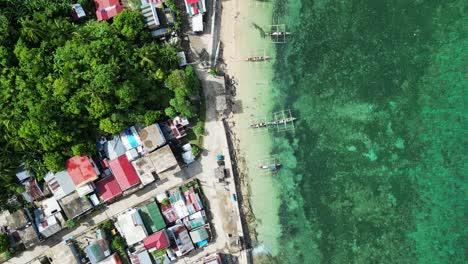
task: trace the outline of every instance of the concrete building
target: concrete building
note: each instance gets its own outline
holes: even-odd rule
[[[181,170],[179,169],[178,163],[169,145],[166,145],[148,154],[147,156],[151,161],[154,167],[155,172],[161,177],[161,175],[166,175],[165,172],[174,173]]]
[[[166,140],[158,124],[153,124],[144,128],[139,131],[139,135],[145,152],[148,153],[166,144]]]
[[[132,208],[127,210],[118,216],[115,225],[117,229],[122,236],[126,241],[129,246],[131,246],[137,243],[142,241],[147,235],[147,233],[144,227],[144,223],[136,209]]]
[[[75,191],[74,193],[67,196],[63,198],[58,201],[68,219],[73,219],[82,215],[83,215],[93,209],[93,207],[90,201],[85,197],[79,197],[79,196]]]

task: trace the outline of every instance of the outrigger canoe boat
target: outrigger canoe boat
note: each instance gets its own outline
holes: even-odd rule
[[[260,61],[269,60],[270,58],[270,56],[252,56],[254,57],[249,57],[244,60],[246,61]]]
[[[261,169],[273,171],[277,171],[282,165],[280,163],[276,162],[273,163],[260,165],[259,168]]]
[[[288,117],[290,118],[286,118],[273,121],[267,122],[255,123],[250,125],[251,128],[259,128],[266,127],[272,125],[278,125],[293,122],[298,119],[295,117]]]
[[[270,125],[284,124],[287,123],[292,122],[298,119],[294,117],[288,117],[290,118],[286,118],[278,120],[277,120],[270,122],[267,123]]]
[[[290,32],[282,31],[273,31],[271,32],[267,32],[266,34],[270,36],[282,36],[291,35],[291,33]]]
[[[264,122],[262,122],[260,123],[251,124],[250,127],[252,128],[256,128],[267,127],[268,125],[268,123]]]

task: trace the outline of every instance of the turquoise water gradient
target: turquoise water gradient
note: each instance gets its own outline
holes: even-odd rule
[[[287,24],[288,31],[293,32],[286,45],[277,45],[273,94],[276,109],[291,108],[299,119],[295,133],[282,133],[275,137],[273,154],[278,154],[284,167],[275,178],[275,184],[281,187],[280,221],[282,225],[279,254],[262,262],[298,263],[463,263],[466,259],[467,238],[466,225],[467,170],[466,147],[466,118],[468,53],[466,1],[352,0],[342,1],[276,0],[273,21]]]

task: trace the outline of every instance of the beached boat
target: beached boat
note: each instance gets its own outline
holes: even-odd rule
[[[247,61],[262,61],[269,60],[270,58],[270,56],[251,56],[253,57],[248,57],[244,60]]]

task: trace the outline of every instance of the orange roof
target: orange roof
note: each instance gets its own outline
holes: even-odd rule
[[[97,180],[98,176],[90,160],[87,156],[75,156],[66,161],[66,169],[75,185],[78,187],[92,181]]]

